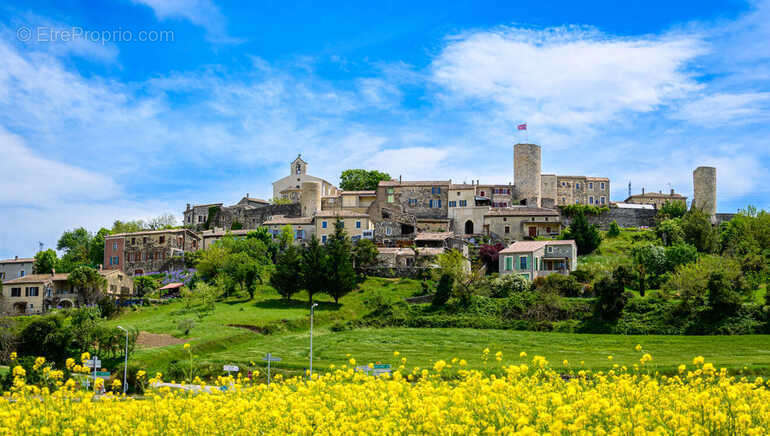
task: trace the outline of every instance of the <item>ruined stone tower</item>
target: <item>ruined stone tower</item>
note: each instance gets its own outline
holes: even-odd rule
[[[702,211],[710,216],[715,222],[717,208],[716,187],[716,167],[706,167],[702,166],[695,169],[693,173],[693,184],[694,190],[693,207]]]
[[[532,207],[541,207],[541,147],[535,144],[524,144],[520,143],[514,145],[514,181],[516,197],[520,204]]]

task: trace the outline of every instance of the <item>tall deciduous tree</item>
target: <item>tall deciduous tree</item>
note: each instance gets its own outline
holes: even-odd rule
[[[38,274],[49,274],[56,268],[58,263],[58,259],[56,251],[52,249],[47,249],[49,250],[42,251],[36,254],[34,258],[33,269],[33,273]]]
[[[282,296],[289,301],[293,295],[301,290],[303,284],[301,275],[302,271],[302,258],[300,248],[292,245],[278,255],[275,272],[270,276],[270,283],[278,292]]]
[[[665,249],[660,246],[649,244],[634,246],[631,253],[634,262],[634,266],[637,271],[639,280],[639,291],[641,296],[644,296],[646,290],[651,279],[664,273],[666,268],[666,262]]]
[[[72,286],[76,288],[80,296],[87,305],[96,303],[105,288],[107,283],[105,278],[101,276],[96,269],[85,266],[80,266],[75,269],[69,274],[68,281]]]
[[[368,190],[376,190],[380,181],[384,181],[391,180],[390,175],[376,170],[353,169],[349,169],[342,172],[340,178],[340,188],[345,191]]]
[[[352,244],[344,229],[342,221],[338,220],[335,224],[335,232],[328,238],[326,246],[327,258],[327,266],[326,271],[328,284],[326,291],[334,300],[336,304],[341,297],[352,291],[357,286],[357,279],[353,265],[352,252]]]

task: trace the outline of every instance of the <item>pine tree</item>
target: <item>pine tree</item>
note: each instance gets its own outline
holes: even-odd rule
[[[309,303],[313,303],[313,296],[317,293],[323,292],[327,284],[326,270],[327,266],[326,252],[325,248],[321,246],[314,234],[302,254],[301,271],[301,276],[302,286],[306,289],[309,299]]]
[[[589,254],[599,247],[602,239],[600,234],[595,225],[590,225],[582,211],[580,211],[574,215],[571,225],[564,233],[565,239],[571,239],[575,240],[579,255],[584,255]]]
[[[270,278],[270,283],[278,292],[282,296],[288,300],[302,288],[302,256],[299,248],[291,244],[285,251],[278,255],[275,271]]]
[[[328,258],[327,269],[326,267],[328,283],[326,291],[338,304],[339,298],[351,292],[357,286],[357,279],[353,265],[352,252],[352,245],[344,230],[342,221],[338,220],[335,224],[335,232],[329,238],[326,245],[326,250]]]

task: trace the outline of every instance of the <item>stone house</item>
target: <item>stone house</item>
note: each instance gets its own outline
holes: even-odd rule
[[[296,159],[290,163],[290,168],[289,175],[278,180],[272,183],[273,189],[273,197],[276,199],[289,200],[295,203],[300,203],[302,195],[302,183],[313,182],[318,184],[321,197],[333,196],[337,197],[339,189],[329,182],[323,179],[307,174],[308,163],[301,158],[299,154]]]
[[[359,191],[341,191],[335,196],[330,196],[322,197],[322,205],[321,209],[325,211],[344,210],[361,213],[367,213],[369,208],[377,200],[376,190],[363,190]]]
[[[373,239],[373,227],[370,219],[367,213],[356,212],[345,210],[336,210],[334,211],[321,211],[316,213],[315,218],[315,233],[320,242],[325,244],[329,237],[334,233],[336,222],[341,221],[346,232],[353,242],[362,239]]]
[[[184,253],[196,251],[202,248],[201,237],[191,230],[184,228],[153,231],[146,231],[109,235],[105,237],[104,264],[104,270],[121,270],[130,276],[141,275],[152,272],[173,270],[184,266]]]
[[[541,236],[552,236],[561,232],[561,219],[558,210],[520,206],[501,209],[491,209],[484,215],[484,233],[494,239],[498,239],[508,242]]]
[[[416,266],[429,267],[433,258],[445,252],[445,248],[418,248],[416,253],[413,248],[403,247],[378,247],[377,268],[387,268],[402,269],[413,268]],[[416,261],[419,257],[419,262]]]
[[[188,202],[186,209],[183,213],[184,226],[192,228],[203,228],[206,224],[209,218],[209,213],[210,209],[214,208],[218,209],[223,207],[223,203],[215,203],[195,205],[191,206]]]
[[[610,182],[608,178],[602,177],[572,176],[561,176],[549,174],[542,176],[543,207],[547,207],[551,204],[561,206],[573,204],[581,204],[592,205],[600,207],[608,207],[610,202]]]
[[[448,197],[451,181],[412,181],[392,180],[390,181],[381,181],[378,186],[376,200],[368,209],[368,213],[374,223],[375,239],[379,242],[397,243],[401,241],[412,241],[419,227],[426,231],[442,229],[449,225],[448,212]]]
[[[303,244],[310,240],[312,236],[316,234],[316,230],[313,217],[288,217],[277,215],[266,221],[263,224],[274,237],[279,234],[286,225],[290,226],[294,233],[294,241],[299,244]]]
[[[13,259],[0,260],[0,281],[4,281],[11,280],[32,274],[33,270],[34,258],[20,258],[17,256]]]
[[[643,188],[642,193],[629,196],[624,202],[628,204],[640,204],[651,205],[658,209],[664,206],[664,204],[668,202],[675,203],[679,203],[686,207],[687,203],[687,197],[677,193],[672,188],[669,194],[665,194],[662,192],[648,192],[647,194]]]
[[[513,205],[514,188],[511,184],[507,185],[482,185],[476,184],[476,196],[480,197],[480,199],[489,199],[489,206],[496,208],[505,208]]]
[[[50,274],[32,274],[12,280],[3,283],[2,292],[3,312],[9,314],[38,314],[57,308],[64,308],[79,307],[82,303],[78,290],[68,282],[69,274],[58,274],[54,272]],[[100,270],[99,273],[106,279],[106,285],[102,292],[113,298],[128,298],[133,295],[133,280],[120,270]]]
[[[255,231],[251,229],[233,230],[225,230],[221,228],[216,228],[211,230],[205,230],[199,233],[202,241],[202,249],[206,250],[212,246],[215,242],[221,240],[225,235],[229,234],[237,238],[244,237],[249,233]]]
[[[554,240],[550,241],[518,241],[499,252],[499,270],[501,275],[512,274],[520,274],[531,280],[552,274],[568,274],[577,269],[577,248],[574,240]]]

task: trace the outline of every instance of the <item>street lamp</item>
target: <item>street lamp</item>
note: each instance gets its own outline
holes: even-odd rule
[[[312,372],[313,350],[313,323],[314,309],[319,303],[315,303],[311,305],[310,322],[310,353],[309,372],[310,380],[312,380]]]
[[[123,394],[125,395],[127,391],[127,370],[128,348],[128,337],[129,333],[127,329],[126,329],[121,326],[117,326],[118,329],[122,330],[126,333],[125,352],[124,370],[123,387]]]

